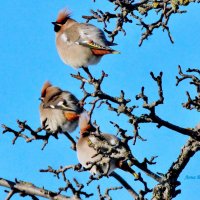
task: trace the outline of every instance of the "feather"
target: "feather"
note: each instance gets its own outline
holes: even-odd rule
[[[108,54],[120,54],[120,52],[110,49],[111,50],[101,49],[91,49],[93,54],[96,55],[100,56]]]
[[[76,44],[81,45],[87,47],[91,49],[94,55],[98,55],[101,56],[99,55],[112,54],[120,54],[120,52],[114,50],[107,46],[102,46],[97,43],[93,42],[95,41],[89,40],[91,41],[77,41]]]
[[[61,10],[58,15],[56,22],[59,23],[61,23],[62,24],[66,22],[66,20],[70,18],[70,16],[71,12],[67,9],[66,8],[62,10]]]
[[[74,121],[78,120],[80,115],[74,112],[64,112],[64,114],[65,118],[69,121]]]
[[[87,112],[85,111],[80,115],[79,120],[79,124],[81,133],[87,132],[91,127],[90,122],[90,118]]]
[[[82,45],[88,47],[92,49],[98,49],[111,50],[111,48],[109,47],[103,46],[99,44],[94,42],[95,41],[90,40],[88,41],[86,41],[78,42],[79,45]]]
[[[85,111],[80,115],[79,122],[80,129],[83,129],[88,126],[88,125],[90,121],[90,119],[88,113]]]
[[[48,81],[46,81],[43,86],[41,92],[41,97],[45,97],[46,95],[46,90],[47,88],[52,86],[52,84]]]

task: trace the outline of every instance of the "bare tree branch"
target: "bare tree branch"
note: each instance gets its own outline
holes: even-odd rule
[[[153,33],[155,29],[161,29],[164,31],[166,31],[171,42],[174,43],[170,30],[168,23],[172,15],[182,14],[188,11],[179,9],[188,5],[193,2],[199,3],[199,0],[168,0],[160,1],[142,0],[139,2],[135,2],[131,0],[108,0],[115,6],[113,12],[105,11],[98,9],[95,11],[91,9],[91,15],[83,16],[87,23],[92,20],[95,20],[100,23],[103,23],[104,27],[104,31],[109,34],[108,35],[113,42],[115,38],[121,31],[126,36],[125,24],[129,23],[133,23],[133,21],[136,21],[137,25],[141,27],[141,30],[144,30],[142,34],[139,43],[140,47],[145,39],[146,41]],[[148,13],[155,13],[158,17],[150,23],[145,22],[148,17]],[[115,23],[115,28],[111,30],[108,29],[109,25],[112,20],[112,24]]]
[[[12,142],[13,146],[14,145],[18,138],[22,138],[28,143],[29,143],[35,140],[43,140],[44,142],[42,148],[43,151],[44,149],[48,143],[48,141],[50,137],[54,137],[54,138],[58,139],[58,132],[53,134],[45,130],[45,127],[39,127],[38,129],[34,130],[27,124],[27,121],[23,121],[17,120],[18,127],[21,129],[18,131],[15,130],[3,124],[2,125],[3,130],[3,134],[8,133],[13,133],[15,137],[14,138]],[[70,147],[74,150],[76,150],[76,143],[72,136],[68,133],[66,132],[60,132],[63,134],[69,139],[72,144],[72,147]],[[29,133],[32,137],[28,136],[29,135],[23,132],[28,131]],[[38,134],[43,131],[46,133],[42,134]]]
[[[111,176],[113,177],[120,182],[123,186],[123,187],[127,188],[126,189],[129,193],[134,199],[137,199],[139,196],[127,182],[128,181],[126,181],[119,175],[115,172],[112,172]]]
[[[190,80],[190,84],[195,86],[196,88],[197,96],[195,96],[193,100],[189,93],[187,90],[186,94],[188,98],[188,100],[187,102],[182,104],[185,108],[190,110],[195,109],[200,112],[200,71],[199,69],[194,69],[188,68],[187,72],[191,73],[192,72],[196,73],[199,77],[195,76],[197,75],[185,74],[183,73],[180,64],[178,67],[180,77],[176,76],[177,84],[176,82],[177,87],[181,81],[188,79],[186,80]]]
[[[103,200],[107,199],[108,200],[112,200],[111,196],[109,194],[110,191],[122,189],[124,187],[117,187],[107,188],[104,194],[103,195],[101,194],[100,185],[98,185],[97,188],[99,196],[99,200]]]
[[[36,186],[31,183],[28,182],[18,181],[13,182],[2,178],[0,178],[0,185],[4,187],[10,188],[12,192],[9,193],[9,196],[7,196],[7,199],[9,199],[16,193],[24,193],[27,195],[34,196],[38,196],[53,200],[78,200],[79,198],[72,197],[68,197],[63,195],[61,195],[55,192],[53,192],[49,190],[43,189],[45,188],[40,188]]]
[[[151,103],[150,104],[148,98],[144,92],[144,87],[142,87],[141,91],[142,92],[135,96],[137,100],[142,99],[143,101],[143,108],[147,109],[150,113],[149,114],[145,113],[140,116],[136,116],[133,112],[135,108],[139,108],[136,105],[132,106],[128,106],[128,103],[132,100],[124,98],[126,97],[122,90],[119,97],[113,97],[102,90],[101,86],[103,78],[105,73],[103,71],[101,76],[98,80],[93,77],[88,80],[79,73],[76,75],[71,75],[75,78],[81,81],[81,85],[84,93],[84,98],[81,100],[83,104],[89,97],[93,97],[98,98],[98,101],[103,100],[101,103],[108,105],[108,109],[115,112],[119,115],[122,114],[126,115],[129,119],[129,123],[133,125],[134,139],[134,145],[137,138],[142,139],[140,140],[146,141],[139,135],[139,123],[156,123],[158,128],[164,126],[179,133],[190,136],[196,139],[200,140],[200,134],[196,131],[191,129],[183,128],[179,126],[173,124],[163,119],[156,114],[156,107],[164,103],[164,98],[163,94],[162,81],[163,74],[162,72],[156,77],[153,72],[149,73],[158,86],[158,93],[159,99]],[[94,91],[90,93],[86,91],[85,86],[86,83],[94,87]],[[119,106],[114,108],[113,103],[118,105]],[[93,108],[94,109],[95,105]]]
[[[192,157],[196,152],[200,150],[200,142],[190,138],[182,149],[180,154],[175,162],[173,162],[167,173],[164,176],[162,182],[157,185],[154,189],[153,194],[153,200],[167,199],[171,199],[175,197],[182,191],[178,190],[180,189],[176,190],[176,187],[180,185],[180,182],[176,179],[178,179],[181,173]]]

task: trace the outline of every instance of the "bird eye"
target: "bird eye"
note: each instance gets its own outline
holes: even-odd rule
[[[67,106],[68,104],[66,100],[64,98],[63,103],[63,105]]]
[[[54,27],[54,31],[56,32],[60,31],[61,27],[60,25],[55,24]]]
[[[45,100],[43,99],[45,98],[41,97],[38,99],[42,102]]]

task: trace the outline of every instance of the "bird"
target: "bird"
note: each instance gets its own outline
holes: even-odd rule
[[[122,144],[119,138],[111,134],[105,133],[101,133],[100,135],[95,132],[95,128],[91,125],[89,116],[87,111],[83,111],[79,117],[80,137],[78,140],[76,145],[77,153],[77,158],[80,163],[84,168],[90,170],[91,175],[98,175],[96,176],[104,175],[108,176],[117,168],[130,173],[136,178],[140,176],[127,164],[126,160],[130,152],[126,146]]]
[[[83,110],[83,107],[79,105],[79,101],[72,93],[68,91],[64,91],[58,87],[53,86],[49,81],[46,81],[43,86],[41,92],[41,96],[40,98],[41,102],[39,107],[40,113],[40,119],[42,127],[47,131],[51,133],[66,132],[72,133],[76,128],[77,128],[80,114]]]
[[[91,24],[84,23],[80,23],[71,18],[70,13],[68,9],[62,9],[59,13],[57,18],[55,22],[51,22],[54,26],[54,30],[56,34],[56,45],[58,53],[61,59],[65,64],[77,69],[81,67],[86,68],[90,65],[94,65],[98,63],[104,55],[109,54],[119,54],[119,52],[110,48],[110,46],[116,45],[116,44],[107,40],[105,35],[103,31],[95,26]]]

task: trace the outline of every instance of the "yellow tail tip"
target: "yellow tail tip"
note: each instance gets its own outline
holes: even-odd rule
[[[112,54],[121,54],[121,52],[117,51],[113,50],[115,51],[112,51]]]
[[[136,179],[139,179],[139,175],[138,174],[134,172],[133,175]]]

